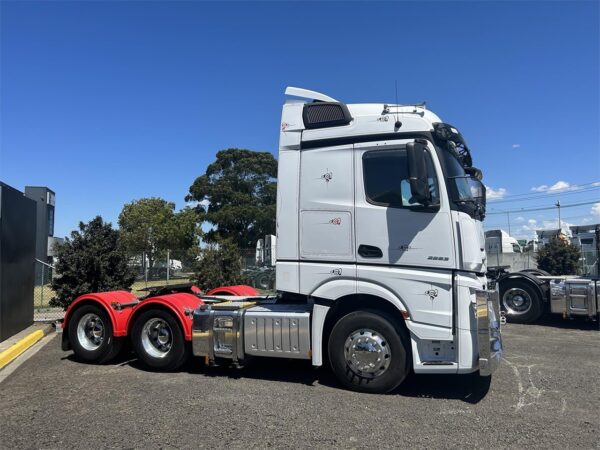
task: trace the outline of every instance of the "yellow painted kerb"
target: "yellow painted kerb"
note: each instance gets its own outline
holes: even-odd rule
[[[0,353],[0,369],[1,369],[8,364],[34,344],[44,337],[44,330],[37,330],[14,344],[6,350]]]

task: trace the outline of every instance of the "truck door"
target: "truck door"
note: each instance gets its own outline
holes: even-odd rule
[[[358,292],[362,291],[362,281],[375,283],[392,291],[403,301],[409,311],[412,320],[446,327],[452,327],[452,271],[455,261],[452,226],[443,177],[436,175],[442,173],[434,151],[430,147],[428,166],[429,178],[432,195],[437,206],[429,207],[416,203],[411,197],[408,173],[406,145],[410,140],[355,144],[355,225]]]

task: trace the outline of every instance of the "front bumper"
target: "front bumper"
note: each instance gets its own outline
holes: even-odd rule
[[[499,297],[498,292],[490,291],[476,290],[476,307],[477,333],[479,357],[479,373],[483,376],[489,376],[496,370],[500,363],[503,352],[500,325],[500,314]]]

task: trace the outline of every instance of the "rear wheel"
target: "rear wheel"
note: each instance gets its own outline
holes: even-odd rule
[[[169,371],[179,368],[187,359],[189,352],[189,346],[185,339],[179,323],[170,313],[159,309],[154,309],[143,312],[136,320],[132,332],[132,342],[135,352],[142,363],[148,368]]]
[[[342,385],[352,390],[375,393],[386,393],[391,391],[402,383],[409,372],[408,342],[404,335],[389,317],[379,313],[367,311],[357,311],[348,314],[340,319],[333,328],[329,338],[328,347],[328,354],[332,370]]]
[[[541,298],[539,293],[531,284],[521,280],[512,280],[510,279],[500,283],[500,292],[502,308],[506,312],[507,321],[517,323],[529,323],[538,319],[543,314],[543,308]]]
[[[114,358],[120,351],[122,347],[122,340],[114,338],[113,333],[112,323],[108,315],[104,309],[99,306],[87,304],[80,307],[75,310],[69,321],[68,332],[70,343],[76,357],[81,360],[88,362],[93,362],[104,363]]]

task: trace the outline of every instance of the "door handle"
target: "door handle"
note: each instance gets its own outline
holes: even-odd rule
[[[361,257],[366,258],[381,258],[383,255],[381,249],[375,246],[361,244],[358,249],[358,253]]]

